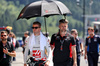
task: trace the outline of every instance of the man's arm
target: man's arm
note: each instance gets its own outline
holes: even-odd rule
[[[29,41],[28,39],[28,44],[26,46],[24,54],[24,66],[27,66],[26,62],[28,58],[28,54],[29,48]],[[31,53],[31,52],[30,51],[30,53]]]
[[[47,44],[46,47],[47,51],[48,55],[47,53],[48,57],[47,55],[47,60],[45,64],[45,66],[49,66],[51,58],[52,58],[52,50],[51,50],[49,42],[47,40]],[[46,54],[46,53],[45,52],[45,54]]]
[[[16,52],[15,51],[9,52],[8,51],[7,47],[6,49],[3,49],[3,52],[8,55],[14,57],[16,57]]]
[[[81,54],[83,55],[83,44],[81,42],[80,46],[81,50]]]
[[[74,63],[73,61],[73,66],[77,66],[77,62],[76,59],[77,61],[76,57],[77,59],[76,54],[76,46],[72,46],[72,52]]]
[[[84,59],[87,59],[87,46],[85,46],[85,54]]]

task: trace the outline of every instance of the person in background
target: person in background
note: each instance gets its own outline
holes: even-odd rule
[[[76,46],[77,59],[77,66],[80,66],[80,55],[82,54],[83,56],[83,45],[78,37],[78,33],[76,29],[72,29],[71,31],[71,35],[74,37]],[[73,66],[73,62],[72,60],[72,64]]]
[[[10,32],[9,35],[10,39],[11,37],[11,42],[15,48],[16,49],[15,45],[16,47],[16,37],[14,33],[12,32]],[[13,57],[13,61],[16,61],[16,59],[17,58]]]
[[[74,38],[71,34],[67,32],[68,24],[68,20],[64,19],[60,19],[62,20],[59,20],[59,32],[55,34],[52,35],[50,45],[51,43],[51,48],[54,49],[53,52],[53,60],[54,66],[71,66],[72,57],[73,55],[73,61],[74,59],[73,64],[73,66],[77,66],[76,55],[76,47]]]
[[[87,59],[88,61],[88,66],[98,66],[98,62],[99,54],[99,48],[100,40],[100,36],[94,34],[94,28],[92,27],[88,27],[88,33],[89,35],[86,39],[86,40],[85,44],[86,42],[85,47],[85,52],[84,59]]]
[[[11,40],[9,36],[9,35],[11,31],[10,29],[6,29],[5,30],[8,34],[8,38],[7,39],[10,43],[11,41]]]
[[[94,27],[94,32],[97,36],[98,33],[98,30],[95,24]]]
[[[26,62],[28,57],[28,52],[30,49],[30,53],[31,57],[35,57],[35,60],[39,60],[39,62],[43,62],[46,61],[45,66],[49,66],[51,55],[52,54],[51,51],[50,45],[48,41],[47,37],[44,36],[41,31],[41,26],[40,22],[36,21],[35,23],[34,21],[32,28],[33,32],[31,36],[29,37],[28,44],[26,46],[24,54],[24,66],[27,66]]]
[[[22,48],[23,48],[22,52],[24,55],[25,49],[25,41],[27,34],[24,33],[23,40],[22,38],[23,42]]]
[[[24,53],[27,43],[28,45],[29,35],[29,31],[27,31],[24,33],[25,41],[24,39],[24,44],[22,45],[23,49],[23,53]],[[29,52],[30,54],[30,51]]]
[[[0,66],[11,66],[11,57],[15,57],[16,55],[15,49],[12,43],[8,41],[7,40],[7,36],[8,38],[7,34],[8,35],[6,31],[1,31],[1,32],[0,36],[1,35],[0,39],[1,37],[0,46]]]

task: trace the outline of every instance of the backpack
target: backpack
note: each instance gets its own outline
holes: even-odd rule
[[[16,39],[16,43],[15,48],[21,47],[20,46],[20,45],[18,41]]]

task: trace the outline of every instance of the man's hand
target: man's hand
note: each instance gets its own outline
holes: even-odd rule
[[[83,52],[82,50],[81,53],[82,57],[84,53]]]
[[[24,65],[25,66],[27,66],[26,62]]]
[[[22,47],[25,47],[25,45],[22,45]]]
[[[44,66],[49,66],[50,62],[51,61],[47,61]]]
[[[74,61],[73,66],[77,66],[77,63],[75,62]]]
[[[6,48],[5,50],[3,47],[3,51],[6,55],[8,53],[8,49]]]
[[[85,53],[84,58],[85,59],[87,59],[87,55]]]

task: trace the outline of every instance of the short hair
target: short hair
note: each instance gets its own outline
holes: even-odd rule
[[[24,34],[29,35],[29,31],[25,31],[27,32],[24,32]]]
[[[9,34],[11,31],[11,30],[7,28],[5,31]]]
[[[68,20],[66,19],[61,19],[60,21],[59,19],[59,24],[64,23],[68,23]]]
[[[36,25],[35,24],[39,25],[39,27],[41,27],[41,23],[37,21],[32,23],[34,24],[32,25]]]
[[[76,29],[72,29],[71,32],[72,35],[75,31],[76,32],[78,31]]]
[[[94,30],[94,28],[92,27],[88,27],[88,30]]]
[[[6,33],[7,35],[9,34],[5,31],[2,31],[0,32],[1,34]]]

